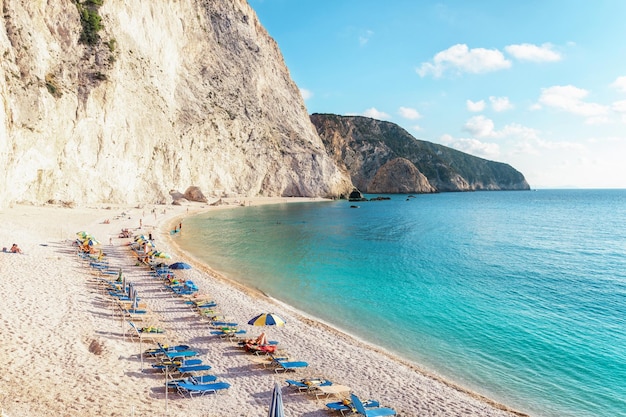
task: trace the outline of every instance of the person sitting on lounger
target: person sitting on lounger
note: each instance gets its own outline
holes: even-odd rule
[[[10,251],[12,253],[22,253],[22,251],[18,246],[18,245],[14,243],[11,248]]]
[[[263,332],[255,339],[247,339],[243,341],[244,343],[242,344],[247,345],[255,345],[260,346],[269,344],[266,336],[264,332]]]

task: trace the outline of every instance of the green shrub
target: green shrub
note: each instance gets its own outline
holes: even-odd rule
[[[114,52],[116,48],[116,39],[111,39],[107,42],[106,43],[108,47],[110,52]]]
[[[79,40],[82,43],[92,46],[97,44],[101,37],[96,33],[102,29],[101,17],[98,13],[98,9],[102,4],[104,0],[87,0],[82,3],[78,0],[76,0],[76,4],[80,17],[82,28],[83,29]]]

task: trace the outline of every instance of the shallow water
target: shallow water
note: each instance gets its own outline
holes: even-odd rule
[[[345,201],[256,206],[211,212],[185,220],[185,231],[178,238],[181,246],[230,278],[256,288],[352,334],[371,341],[475,391],[534,416],[626,416],[626,190],[541,190],[525,192],[444,193],[435,195],[393,196],[389,201],[363,202],[357,210]]]

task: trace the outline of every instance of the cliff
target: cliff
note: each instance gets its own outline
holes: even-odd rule
[[[395,124],[358,116],[341,116],[329,114],[312,114],[311,119],[330,154],[334,156],[338,164],[349,172],[355,186],[360,190],[367,193],[422,193],[456,191],[495,190],[526,190],[530,188],[523,175],[509,165],[480,158],[440,145],[416,139],[403,129]]]
[[[170,190],[183,191],[194,184],[207,195],[336,196],[351,190],[350,178],[330,158],[310,121],[298,89],[292,81],[276,42],[268,35],[245,0],[167,0],[135,2],[120,0],[46,0],[0,0],[2,15],[0,22],[0,141],[0,206],[13,202],[43,203],[50,200],[80,204],[102,202],[128,203],[147,202],[170,202]]]

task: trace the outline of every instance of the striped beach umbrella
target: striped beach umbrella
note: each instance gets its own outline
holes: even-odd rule
[[[248,321],[248,324],[255,326],[282,326],[286,323],[284,319],[277,315],[272,313],[263,313],[254,317]]]

